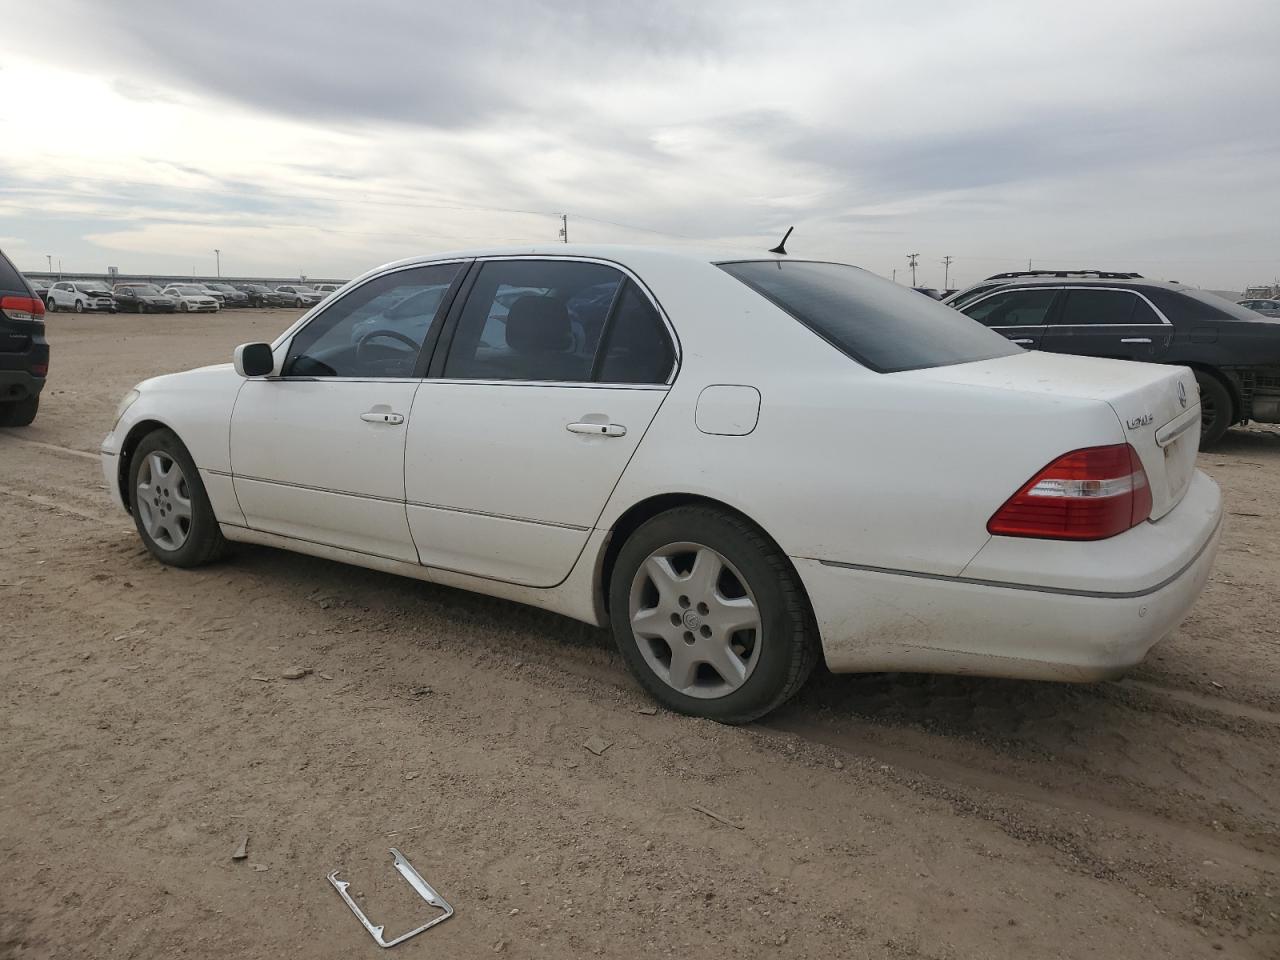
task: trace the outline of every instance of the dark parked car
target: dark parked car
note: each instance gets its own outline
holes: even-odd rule
[[[49,347],[45,337],[44,304],[33,288],[4,254],[0,251],[0,427],[28,426],[35,418],[39,404],[39,396],[45,384],[49,365]]]
[[[51,286],[51,281],[36,279],[32,279],[28,281],[32,288],[40,298],[42,302],[47,303],[48,292]]]
[[[227,283],[217,282],[210,282],[203,285],[215,294],[220,294],[224,297],[223,306],[236,307],[245,307],[250,306],[248,294]]]
[[[1139,361],[1186,365],[1194,370],[1200,389],[1202,408],[1202,446],[1217,442],[1231,425],[1251,420],[1280,424],[1280,320],[1268,319],[1224,298],[1179,283],[1147,280],[1133,274],[1088,274],[1064,272],[1060,275],[1018,274],[991,278],[955,295],[948,303],[1028,349]]]
[[[243,283],[234,285],[237,290],[246,294],[249,306],[254,307],[281,306],[292,306],[294,301],[293,294],[280,293],[264,284],[254,283]]]
[[[165,295],[157,285],[144,283],[120,283],[113,288],[113,295],[117,308],[121,310],[139,312],[174,312],[177,308],[177,300]]]

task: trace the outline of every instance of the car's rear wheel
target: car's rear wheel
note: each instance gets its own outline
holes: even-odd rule
[[[9,401],[0,403],[0,427],[20,427],[30,425],[35,419],[39,406],[39,395],[16,401]]]
[[[610,580],[610,613],[615,640],[631,672],[657,700],[679,712],[734,724],[752,721],[779,706],[802,687],[818,657],[816,632],[802,586],[786,555],[757,528],[739,516],[711,507],[679,507],[652,518],[634,532],[619,551]]]
[[[1202,424],[1201,431],[1201,447],[1212,446],[1220,441],[1234,421],[1234,407],[1230,393],[1220,379],[1211,374],[1195,370],[1196,379],[1199,386]]]
[[[226,546],[206,492],[193,461],[177,436],[167,429],[159,429],[144,437],[132,454],[129,473],[130,500],[136,527],[145,545],[156,558],[167,564],[182,567],[195,567],[214,560],[225,552]]]

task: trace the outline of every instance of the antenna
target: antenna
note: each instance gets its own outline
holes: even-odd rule
[[[787,252],[785,246],[787,240],[790,236],[794,229],[794,226],[790,226],[779,243],[775,248],[771,248],[768,252],[786,256]]]

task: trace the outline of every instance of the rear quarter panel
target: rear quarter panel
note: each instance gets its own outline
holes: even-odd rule
[[[701,284],[683,283],[637,264],[637,272],[651,282],[680,336],[684,357],[676,382],[606,507],[598,525],[607,528],[630,506],[655,494],[684,493],[720,500],[756,521],[791,556],[950,575],[958,574],[989,538],[985,523],[998,507],[1043,466],[1070,449],[1123,440],[1117,416],[1104,402],[1049,395],[1026,395],[992,386],[926,382],[906,374],[875,374],[851,360],[777,308],[718,269]],[[711,436],[696,429],[695,414],[698,394],[710,384],[747,384],[761,391],[758,427],[747,436]]]

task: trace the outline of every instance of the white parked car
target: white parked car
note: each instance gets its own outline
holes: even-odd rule
[[[554,245],[402,261],[374,270],[304,316],[274,341],[237,347],[234,362],[155,378],[130,391],[101,450],[106,479],[152,553],[166,563],[190,567],[220,556],[228,540],[265,544],[521,601],[611,629],[625,660],[644,687],[673,710],[743,723],[776,707],[799,688],[821,654],[832,671],[932,671],[1057,680],[1106,678],[1133,666],[1186,615],[1208,578],[1223,520],[1219,488],[1194,466],[1201,413],[1190,369],[1025,351],[958,312],[852,266],[765,255]]]
[[[304,284],[290,284],[276,286],[276,292],[293,298],[295,307],[300,308],[316,304],[326,298],[328,294]]]
[[[116,312],[116,305],[111,289],[102,281],[59,281],[52,284],[47,294],[46,309],[50,312],[61,310],[72,310],[78,313],[89,311],[98,312]]]
[[[215,296],[198,284],[172,284],[163,290],[164,295],[174,298],[177,302],[177,308],[179,312],[217,312],[221,306]]]

